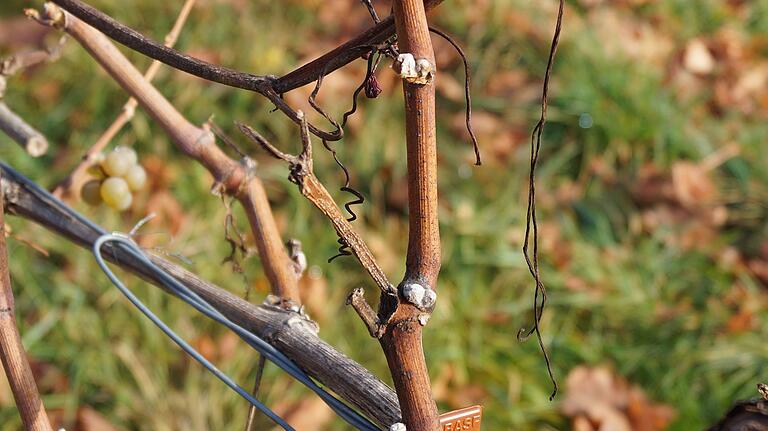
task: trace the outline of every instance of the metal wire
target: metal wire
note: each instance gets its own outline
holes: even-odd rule
[[[266,415],[273,421],[284,429],[290,431],[296,431],[287,422],[241,387],[198,352],[169,327],[132,293],[108,267],[101,254],[101,246],[108,242],[119,242],[129,246],[132,242],[128,238],[112,234],[104,234],[94,243],[93,252],[98,264],[110,280],[128,299],[134,305],[183,350],[229,387]]]
[[[232,330],[251,346],[314,392],[322,399],[343,419],[358,429],[364,431],[383,431],[381,429],[347,405],[320,387],[289,358],[254,334],[232,322],[211,305],[172,276],[154,264],[134,242],[125,236],[109,234],[101,227],[72,209],[47,191],[0,160],[3,176],[11,179],[22,186],[33,195],[49,205],[64,217],[72,219],[101,235],[94,244],[93,251],[97,261],[112,282],[114,275],[104,263],[101,253],[102,245],[108,242],[116,242],[121,251],[136,259],[142,264],[141,269],[156,276],[164,287],[202,313]]]
[[[329,393],[321,388],[292,361],[281,352],[254,334],[231,321],[198,295],[150,261],[139,247],[131,240],[125,236],[117,234],[104,234],[94,243],[93,252],[99,265],[111,280],[128,298],[136,306],[175,342],[236,392],[275,421],[269,409],[259,403],[244,389],[238,386],[224,375],[217,374],[215,367],[200,356],[192,353],[194,349],[182,340],[136,298],[129,296],[130,291],[126,292],[104,261],[100,249],[103,244],[110,242],[120,243],[121,249],[132,255],[142,263],[146,270],[150,271],[174,294],[200,312],[237,333],[241,338],[275,364],[319,395],[341,418],[362,431],[381,431],[378,427]]]

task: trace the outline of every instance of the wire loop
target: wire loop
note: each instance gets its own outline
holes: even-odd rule
[[[92,250],[98,264],[110,280],[129,300],[136,307],[188,354],[194,358],[219,379],[286,430],[294,430],[285,421],[253,397],[249,392],[238,385],[198,353],[140,301],[117,277],[108,267],[102,255],[102,247],[108,243],[114,243],[141,262],[147,271],[152,272],[168,290],[203,314],[233,331],[252,347],[321,397],[340,417],[358,429],[365,431],[381,431],[375,425],[335,397],[320,387],[289,358],[262,339],[251,332],[231,321],[205,300],[153,263],[132,239],[120,234],[104,234],[95,241]]]

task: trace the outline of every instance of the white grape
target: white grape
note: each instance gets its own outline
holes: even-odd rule
[[[132,196],[130,193],[123,195],[121,200],[109,206],[118,211],[122,211],[126,210],[131,206],[132,202]]]
[[[111,151],[105,158],[101,164],[101,166],[108,175],[114,177],[118,177],[127,173],[131,166],[133,166],[131,155],[124,151]]]
[[[147,181],[147,175],[145,170],[141,165],[135,164],[137,165],[133,165],[123,177],[126,181],[130,190],[135,191],[141,190],[145,185]]]
[[[131,194],[127,183],[124,179],[117,177],[110,177],[101,184],[100,190],[100,194],[105,203],[114,208],[120,210],[127,198],[129,203],[125,207],[126,209],[129,204],[130,206]]]
[[[86,170],[86,172],[91,176],[95,178],[100,180],[106,178],[106,175],[103,170],[100,164],[96,164],[89,166]]]
[[[100,204],[102,200],[100,193],[101,181],[96,179],[86,182],[82,187],[80,193],[82,200],[88,204],[95,206]]]
[[[122,153],[124,157],[126,157],[131,165],[137,164],[138,160],[137,154],[135,150],[129,147],[123,146],[118,146],[114,148],[113,152]]]

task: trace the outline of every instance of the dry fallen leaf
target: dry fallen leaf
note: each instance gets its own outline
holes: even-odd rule
[[[561,408],[564,414],[573,418],[573,429],[588,431],[658,431],[666,429],[675,413],[671,407],[649,401],[641,389],[631,385],[624,379],[605,366],[595,367],[580,366],[573,369],[567,377],[565,386],[566,398]]]
[[[522,88],[532,80],[526,71],[522,69],[512,69],[510,70],[500,70],[494,75],[494,79],[488,81],[485,93],[500,97],[512,97]]]
[[[633,180],[631,185],[633,198],[640,206],[645,207],[655,206],[661,203],[671,203],[675,201],[675,191],[670,180],[659,167],[651,163],[648,163],[640,167],[636,178]]]
[[[714,82],[708,83],[707,88],[713,88],[711,109],[716,113],[721,113],[727,111],[737,111],[749,115],[755,115],[768,116],[768,68],[768,64],[760,48],[764,43],[761,36],[748,34],[741,28],[735,25],[725,25],[708,39],[707,46],[715,61],[718,66],[710,75]]]
[[[731,90],[731,94],[735,102],[741,106],[743,111],[749,113],[754,110],[756,102],[760,98],[756,95],[765,95],[768,82],[768,62],[763,62],[754,65],[748,68],[744,68],[743,72],[736,81]]]
[[[668,174],[653,164],[647,164],[640,169],[634,182],[630,185],[634,199],[643,208],[637,221],[634,221],[633,232],[644,233],[652,233],[665,226],[664,240],[668,245],[685,249],[709,250],[714,254],[718,253],[710,247],[717,242],[718,234],[731,217],[726,200],[732,198],[725,195],[718,186],[717,167],[740,152],[737,144],[727,144],[698,162],[678,161],[673,164]]]
[[[686,161],[673,163],[672,170],[672,183],[676,197],[679,203],[689,208],[706,205],[715,199],[717,195],[717,189],[707,169],[701,165]]]
[[[472,125],[482,148],[484,162],[503,164],[511,157],[517,148],[527,142],[528,136],[526,131],[509,127],[501,117],[482,111],[473,113]],[[468,140],[469,136],[466,127],[465,112],[458,112],[451,119],[451,129],[463,140]],[[466,145],[467,152],[471,154],[471,147]],[[475,159],[473,154],[471,160]]]
[[[658,25],[649,20],[638,19],[638,15],[630,11],[617,10],[616,8],[596,8],[588,14],[585,24],[597,33],[598,38],[601,42],[600,46],[608,56],[618,56],[652,65],[661,66],[667,63],[674,50],[674,45],[672,36],[658,28]]]
[[[689,222],[681,226],[680,230],[672,242],[678,247],[683,250],[699,250],[706,249],[710,244],[714,244],[717,240],[718,233],[716,228],[712,225],[701,221],[701,220],[694,219]]]
[[[691,72],[700,75],[707,75],[712,73],[716,64],[713,56],[706,44],[700,39],[693,39],[687,43],[683,57],[683,63],[685,68]]]
[[[670,406],[661,404],[657,404],[650,401],[641,389],[634,387],[629,391],[629,403],[627,408],[627,412],[633,431],[653,431],[666,429],[674,417],[675,413],[674,409]]]

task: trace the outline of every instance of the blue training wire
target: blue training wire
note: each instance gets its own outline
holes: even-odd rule
[[[133,305],[137,308],[188,354],[196,360],[224,383],[248,401],[284,429],[288,431],[296,431],[287,422],[233,381],[213,364],[205,358],[171,329],[131,292],[108,267],[101,254],[100,248],[106,242],[126,241],[124,238],[108,234],[102,236],[94,243],[93,252],[98,264],[110,280],[128,299]]]
[[[318,386],[297,365],[281,352],[257,336],[228,319],[198,295],[150,261],[137,245],[125,236],[105,234],[94,243],[93,251],[100,266],[114,284],[117,277],[108,269],[101,255],[101,246],[108,242],[118,242],[128,252],[140,261],[160,279],[165,287],[196,309],[210,318],[226,326],[235,332],[250,345],[285,371],[315,392],[341,417],[350,424],[363,431],[381,431],[378,427],[329,393]],[[191,354],[188,349],[195,350],[182,340],[168,328],[158,324],[159,319],[148,309],[140,307],[130,296],[130,300],[162,330],[186,351]],[[238,389],[222,379],[229,386],[241,395],[242,388]],[[205,366],[221,379],[219,375],[205,363],[200,362]]]
[[[139,301],[117,278],[106,265],[101,254],[101,246],[108,242],[117,242],[120,249],[138,260],[144,265],[142,269],[150,271],[163,281],[163,285],[180,298],[208,317],[226,326],[235,332],[250,345],[317,394],[343,419],[358,429],[364,431],[383,431],[381,429],[344,403],[320,387],[284,354],[254,334],[229,320],[212,306],[172,276],[151,262],[137,245],[125,236],[109,234],[101,227],[72,209],[47,191],[12,168],[1,160],[0,167],[8,177],[21,184],[30,192],[38,198],[101,235],[94,245],[93,252],[101,268],[115,285],[135,304],[142,312],[149,311],[147,315],[161,329],[165,328],[169,330],[166,334],[172,338],[177,335]],[[229,386],[261,410],[260,406],[251,402],[252,396],[209,363],[209,370],[220,378],[219,373],[241,390]],[[184,341],[177,337],[174,342]]]

